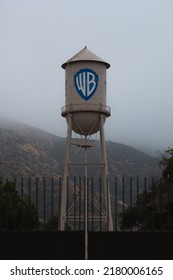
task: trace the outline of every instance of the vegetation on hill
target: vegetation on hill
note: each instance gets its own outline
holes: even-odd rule
[[[49,177],[58,177],[60,173],[59,163],[51,154],[51,149],[54,144],[56,140],[56,136],[50,134],[34,128],[21,126],[23,127],[21,129],[17,128],[0,128],[0,175],[3,177],[8,177],[12,178],[17,177],[38,177],[42,176]]]

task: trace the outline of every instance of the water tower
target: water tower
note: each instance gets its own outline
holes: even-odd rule
[[[108,232],[113,230],[108,176],[108,172],[104,131],[104,125],[106,118],[110,116],[110,109],[106,104],[106,71],[110,66],[110,64],[106,62],[84,47],[84,48],[61,66],[65,71],[65,105],[62,109],[61,115],[66,118],[67,124],[66,153],[63,180],[63,184],[61,194],[61,204],[60,211],[59,230],[65,230],[66,221],[73,223],[74,218],[78,219],[78,215],[75,217],[71,210],[76,203],[81,199],[83,204],[84,204],[82,208],[84,212],[80,215],[86,229],[89,218],[89,212],[87,211],[88,199],[92,194],[88,192],[88,184],[87,180],[89,173],[88,174],[89,167],[92,171],[97,165],[103,179],[104,199],[104,209],[101,209],[102,213],[102,220],[106,223]],[[73,171],[74,176],[78,176],[78,172],[79,168],[83,168],[83,172],[84,180],[82,190],[84,195],[82,196],[77,193],[76,201],[70,207],[67,201],[67,186],[69,183],[69,172]],[[96,143],[100,143],[100,158],[93,160],[95,156],[92,156],[92,162],[89,160],[88,151],[94,149]],[[74,159],[75,149],[79,149],[84,156],[79,162],[75,162]],[[92,136],[99,133],[99,139],[93,140]],[[95,197],[94,199],[95,207],[99,207]],[[73,133],[78,136],[72,137]]]

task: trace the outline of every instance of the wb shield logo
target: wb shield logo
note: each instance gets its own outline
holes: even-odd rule
[[[78,93],[83,99],[87,101],[89,99],[93,96],[96,91],[98,84],[98,76],[93,70],[89,69],[82,69],[74,75],[74,81],[76,89]]]

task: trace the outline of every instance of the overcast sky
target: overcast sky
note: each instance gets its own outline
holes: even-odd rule
[[[166,149],[173,146],[173,58],[173,0],[165,0],[78,0],[0,0],[0,117],[6,117],[32,125],[61,136],[66,136],[66,124],[65,119],[61,117],[61,107],[65,105],[64,94],[64,71],[60,65],[81,50],[84,46],[111,64],[111,68],[107,72],[108,81],[107,82],[108,90],[107,105],[111,106],[112,114],[105,124],[106,140],[110,140],[144,148],[149,145],[155,149]]]

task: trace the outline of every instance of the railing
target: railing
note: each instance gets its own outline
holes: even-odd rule
[[[60,210],[62,181],[61,178],[41,178],[16,178],[12,180],[3,180],[0,184],[0,230],[57,230]],[[158,181],[153,178],[111,178],[110,183],[111,208],[114,227],[114,231],[173,231],[173,207],[172,190],[169,185],[166,190],[159,187],[155,187]],[[84,203],[83,182],[84,178],[79,178],[79,181],[75,178],[69,178],[67,188],[67,207],[71,210],[69,218],[67,212],[66,231],[84,231]],[[104,203],[104,192],[103,183],[100,177],[98,181],[94,181],[93,178],[88,178],[88,231],[107,231],[102,218],[102,210]],[[2,186],[6,187],[6,194],[3,193]],[[73,221],[70,221],[71,217],[73,217]]]
[[[61,108],[61,115],[65,118],[68,113],[83,112],[91,112],[102,113],[106,115],[108,118],[111,114],[111,108],[108,106],[101,104],[71,104],[66,106],[65,106]]]

